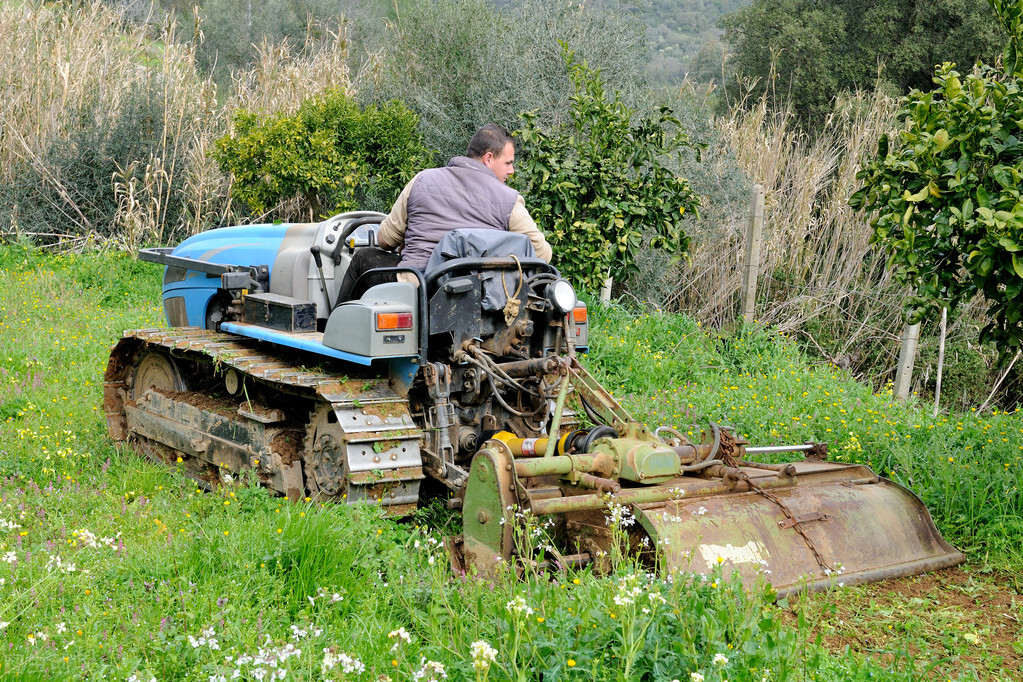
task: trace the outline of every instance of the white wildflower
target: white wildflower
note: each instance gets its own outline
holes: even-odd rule
[[[412,640],[410,634],[406,631],[404,627],[392,631],[388,634],[388,638],[397,640],[392,646],[391,651],[396,650],[403,642],[406,644],[410,644]]]
[[[350,657],[344,653],[338,654],[343,672],[347,674],[362,674],[365,670],[365,665],[357,658]]]
[[[516,597],[506,603],[506,607],[512,614],[522,614],[527,616],[533,614],[533,609],[527,605],[526,601],[521,595],[517,595]]]
[[[327,677],[328,672],[334,668],[338,661],[338,660],[331,648],[324,648],[323,651],[324,656],[321,665],[321,674],[323,677]]]
[[[447,675],[444,667],[442,663],[434,661],[426,661],[424,658],[421,662],[421,669],[412,675],[414,680],[433,680],[446,679]]]
[[[716,653],[713,659],[713,664],[723,666],[727,665],[729,659],[725,655],[721,653]]]
[[[610,514],[605,513],[605,524],[610,527],[626,528],[635,524],[636,519],[628,505],[609,502],[607,511]]]
[[[212,626],[200,632],[199,638],[189,635],[187,638],[190,645],[194,648],[198,648],[203,646],[207,646],[212,650],[219,650],[219,642],[215,636],[215,630]]]
[[[51,571],[56,570],[65,573],[74,573],[77,569],[76,563],[70,562],[64,562],[59,555],[51,555],[51,556],[46,566],[46,569]]]
[[[93,533],[87,529],[79,529],[72,532],[74,537],[81,543],[83,547],[96,548],[105,547],[111,549],[116,549],[116,540],[120,533],[113,537],[98,537]]]
[[[498,651],[487,642],[483,640],[478,640],[471,645],[471,653],[474,669],[478,672],[485,672],[496,660]]]
[[[643,594],[644,590],[641,584],[641,575],[632,573],[618,579],[617,586],[617,591],[613,598],[616,605],[623,606],[628,606],[634,604],[637,598]]]

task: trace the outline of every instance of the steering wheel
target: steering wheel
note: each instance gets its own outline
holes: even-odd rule
[[[344,244],[348,238],[355,230],[364,225],[371,224],[379,224],[383,219],[387,217],[386,214],[380,213],[379,214],[363,216],[351,220],[341,233],[338,239],[339,246]]]

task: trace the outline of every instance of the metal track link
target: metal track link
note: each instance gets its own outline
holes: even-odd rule
[[[385,378],[351,378],[319,368],[306,368],[273,353],[257,341],[197,328],[135,330],[126,332],[113,351],[106,374],[104,405],[111,437],[118,441],[133,436],[136,448],[151,458],[170,463],[179,456],[186,465],[198,459],[192,470],[215,467],[236,471],[255,467],[266,484],[293,499],[303,495],[349,502],[367,501],[381,505],[390,516],[409,513],[418,503],[419,481],[424,478],[420,448],[422,432],[411,417],[407,400],[392,392]],[[228,418],[188,404],[187,395],[174,397],[149,392],[135,404],[129,397],[135,361],[149,350],[161,351],[174,360],[213,364],[213,375],[226,375],[229,369],[277,394],[282,406],[288,400],[307,399],[313,404],[297,449],[299,457],[281,457],[268,446],[250,445],[262,439],[264,443],[280,434],[274,419],[244,406]],[[245,420],[245,442],[227,443],[216,433],[227,421]],[[198,476],[188,470],[189,475],[213,484],[220,480],[215,470]],[[277,414],[279,405],[268,404],[263,411]]]

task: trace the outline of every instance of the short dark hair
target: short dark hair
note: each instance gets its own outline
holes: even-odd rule
[[[479,160],[488,152],[497,155],[503,152],[508,143],[512,144],[514,149],[514,141],[508,130],[499,125],[491,123],[484,126],[477,131],[470,140],[466,153],[467,157]]]

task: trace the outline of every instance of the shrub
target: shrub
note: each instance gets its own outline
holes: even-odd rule
[[[285,113],[266,115],[242,109],[234,113],[234,131],[217,141],[215,155],[224,172],[234,175],[233,196],[246,203],[255,214],[263,214],[278,211],[284,203],[298,196],[305,200],[301,211],[310,210],[314,217],[326,211],[341,211],[357,208],[386,209],[415,172],[428,162],[429,155],[416,128],[417,117],[399,102],[362,108],[344,92],[334,89],[304,101],[293,116]]]

